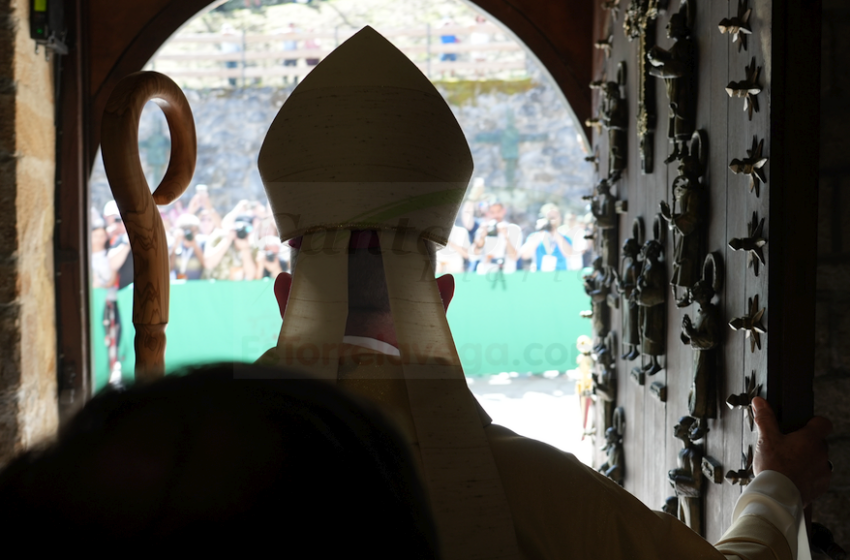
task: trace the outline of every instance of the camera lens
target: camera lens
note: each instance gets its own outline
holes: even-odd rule
[[[266,251],[265,255],[266,261],[270,263],[275,261],[277,257],[276,253],[272,251]]]
[[[252,227],[250,223],[245,221],[239,220],[235,222],[234,230],[235,228],[237,238],[241,240],[246,239],[252,231]]]
[[[185,240],[191,242],[194,238],[194,234],[193,230],[189,229],[184,229],[183,231]]]

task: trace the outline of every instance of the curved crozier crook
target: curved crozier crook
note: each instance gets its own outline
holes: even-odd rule
[[[155,72],[138,72],[123,78],[109,97],[104,113],[102,124],[102,153],[104,166],[113,195],[127,230],[134,261],[133,323],[135,328],[136,378],[140,382],[156,379],[164,375],[165,329],[168,323],[169,277],[167,245],[163,223],[156,205],[173,202],[186,190],[194,172],[197,148],[194,121],[190,107],[182,91],[170,78]],[[166,174],[152,194],[143,173],[138,148],[138,128],[143,107],[148,100],[156,102],[165,115],[171,137],[171,156]]]

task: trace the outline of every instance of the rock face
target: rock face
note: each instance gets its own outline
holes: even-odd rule
[[[487,192],[498,196],[506,202],[516,222],[531,228],[541,204],[552,201],[574,212],[583,212],[584,204],[579,197],[590,192],[592,167],[582,159],[585,155],[568,106],[550,81],[538,75],[525,80],[508,82],[494,81],[461,81],[437,83],[466,134],[475,162],[475,176],[484,179]],[[256,163],[257,155],[268,127],[293,88],[248,88],[186,91],[195,116],[198,139],[198,161],[193,184],[208,184],[213,203],[225,213],[241,199],[266,200]],[[151,182],[161,177],[168,160],[167,126],[155,105],[145,109],[140,126],[140,152],[146,174]],[[111,196],[99,157],[91,181],[92,205],[100,211]]]
[[[54,110],[52,63],[45,61],[43,52],[35,55],[28,33],[28,3],[21,0],[0,0],[0,466],[17,453],[54,434],[58,423],[56,396],[56,346],[53,248],[55,159]]]

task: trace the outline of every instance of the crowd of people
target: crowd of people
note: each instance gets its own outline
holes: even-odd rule
[[[592,246],[586,238],[591,234],[592,220],[589,216],[579,217],[572,213],[563,214],[558,206],[551,202],[543,204],[536,214],[536,220],[528,220],[526,216],[515,215],[502,199],[485,195],[483,179],[477,178],[473,183],[469,196],[462,206],[446,247],[437,252],[437,274],[473,272],[479,274],[498,273],[512,273],[518,270],[549,272],[581,269],[589,265]],[[517,222],[532,222],[528,227],[522,227]]]
[[[437,252],[437,273],[512,273],[518,270],[550,272],[582,269],[589,265],[590,243],[584,238],[589,234],[590,219],[567,213],[565,218],[558,206],[550,202],[541,206],[531,227],[523,228],[512,220],[511,211],[506,203],[483,192],[483,183],[477,179],[471,190],[472,194],[464,203],[451,232],[448,245]],[[239,281],[272,278],[290,270],[290,246],[281,242],[269,205],[258,201],[242,200],[223,215],[212,205],[207,186],[199,184],[187,205],[180,200],[161,213],[169,246],[170,273],[173,280],[196,280],[207,279]],[[132,262],[126,230],[113,200],[104,207],[102,216],[92,209],[92,286],[98,288],[109,288],[112,302],[116,291],[132,282]]]
[[[198,184],[187,206],[179,200],[161,213],[169,249],[170,274],[173,280],[192,280],[207,279],[239,281],[275,277],[280,273],[289,269],[289,246],[281,243],[269,206],[261,202],[242,200],[223,216],[211,203],[207,187]],[[132,267],[132,258],[128,260],[129,248],[126,232],[114,202],[110,201],[104,208],[102,220],[93,210],[92,227],[92,287],[118,289],[132,281],[132,268],[129,271],[129,281],[124,283],[121,271],[128,261]]]

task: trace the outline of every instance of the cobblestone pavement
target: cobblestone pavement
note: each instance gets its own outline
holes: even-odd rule
[[[502,425],[521,435],[540,440],[560,449],[572,453],[583,462],[589,465],[592,457],[592,444],[590,436],[581,441],[582,430],[579,400],[575,391],[575,381],[562,374],[556,376],[548,375],[522,375],[503,373],[495,376],[467,378],[470,389],[496,424]]]

